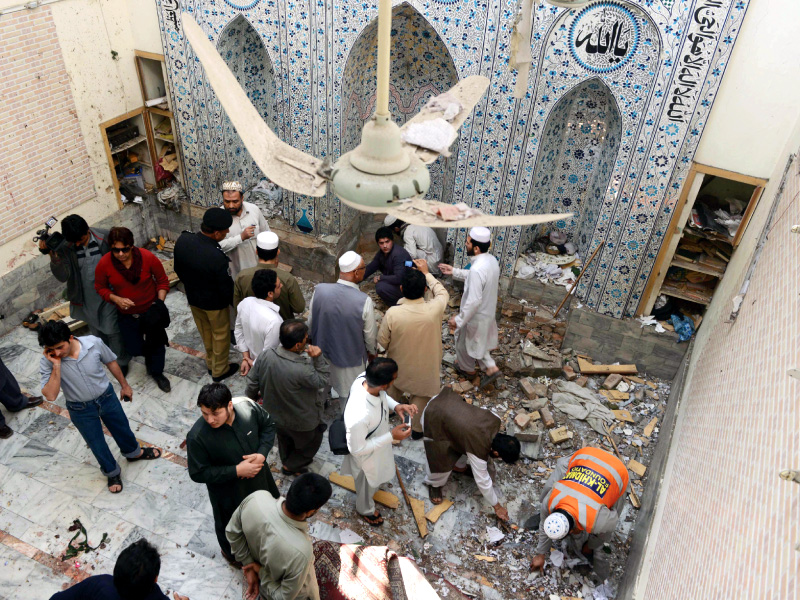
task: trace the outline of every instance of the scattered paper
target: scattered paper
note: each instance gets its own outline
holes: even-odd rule
[[[496,527],[492,526],[487,528],[487,541],[490,543],[495,543],[503,539],[504,539],[505,535]]]
[[[362,543],[365,539],[350,529],[341,529],[340,532],[341,543],[346,544]]]
[[[442,118],[437,118],[417,123],[411,123],[402,130],[402,141],[437,152],[446,157],[450,156],[449,148],[457,138],[457,131],[449,122]]]
[[[551,552],[550,559],[553,565],[560,568],[563,564],[564,560],[564,555],[561,551],[557,550],[552,550]]]

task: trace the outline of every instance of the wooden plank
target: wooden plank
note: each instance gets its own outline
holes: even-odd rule
[[[600,394],[604,395],[606,397],[615,402],[629,399],[629,393],[623,392],[616,390],[600,390]]]
[[[647,468],[646,466],[631,458],[627,465],[628,469],[635,473],[640,477],[644,476],[645,472],[646,472]]]
[[[382,490],[378,490],[373,497],[375,501],[389,508],[396,509],[399,507],[399,498],[393,494]],[[332,472],[329,476],[329,480],[333,483],[350,491],[355,493],[355,486],[353,476],[343,476],[336,472]]]
[[[139,57],[146,58],[152,60],[156,60],[164,63],[165,58],[163,54],[159,54],[140,50],[134,50],[135,57]]]
[[[639,384],[645,384],[645,380],[641,378],[634,376],[627,376],[623,379]]]
[[[424,505],[424,501],[418,499],[410,496],[407,496],[421,537],[424,538],[427,534],[427,525]]]
[[[454,505],[453,501],[446,499],[444,499],[441,504],[435,506],[425,515],[426,519],[432,523],[436,523],[440,516],[445,513],[448,509]]]
[[[641,505],[638,496],[632,491],[634,490],[630,490],[629,495],[630,500],[635,509],[639,509]]]
[[[698,172],[736,181],[755,186],[765,186],[768,180],[739,173],[698,163],[694,163],[694,170],[698,171]]]
[[[618,410],[612,410],[613,414],[614,414],[616,419],[622,421],[633,423],[635,422],[630,412],[624,409]]]
[[[39,315],[39,322],[63,320],[68,326],[71,331],[75,331],[86,326],[86,323],[80,320],[70,318],[69,316],[70,312],[69,307],[71,303],[67,301],[46,309],[41,313]]]
[[[764,187],[756,187],[752,195],[736,233],[732,245],[734,249],[738,246],[754,211],[764,190]]]
[[[608,365],[594,365],[588,361],[579,357],[578,362],[581,373],[586,374],[607,374],[614,373],[626,375],[634,375],[638,373],[637,366],[632,364]]]
[[[650,437],[654,429],[658,422],[658,418],[654,417],[648,424],[644,429],[643,434],[646,437]]]
[[[480,561],[489,562],[494,562],[498,559],[495,557],[480,555],[476,555],[478,554],[474,555],[474,558]]]
[[[396,465],[396,475],[404,496],[411,510],[417,526],[421,538],[424,538],[427,534],[427,525],[424,508],[424,501],[411,497],[408,493],[405,486],[404,481],[398,467]]]

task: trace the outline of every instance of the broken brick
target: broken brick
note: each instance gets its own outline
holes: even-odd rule
[[[558,444],[567,441],[572,438],[571,437],[570,433],[566,427],[561,427],[556,429],[552,429],[549,433],[552,441],[554,444]]]
[[[622,380],[622,375],[613,373],[606,378],[602,385],[603,388],[610,390],[616,387]]]
[[[516,415],[514,419],[515,424],[521,429],[525,429],[528,425],[531,419],[531,417],[527,413],[521,412]]]
[[[569,381],[574,381],[578,376],[570,365],[565,365],[562,370],[562,373],[565,379]]]
[[[582,387],[586,387],[588,383],[588,377],[584,376],[579,376],[575,381],[576,384]]]
[[[555,422],[552,413],[546,408],[541,408],[539,412],[540,412],[541,418],[544,425],[546,427],[549,429],[555,427]]]
[[[524,392],[529,399],[534,399],[538,397],[536,392],[535,385],[530,377],[522,378],[519,382]]]

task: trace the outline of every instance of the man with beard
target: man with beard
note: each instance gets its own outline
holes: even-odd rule
[[[491,235],[489,229],[484,227],[473,227],[469,232],[466,242],[466,250],[471,262],[470,269],[457,269],[445,264],[438,265],[443,275],[452,275],[454,279],[465,280],[459,314],[449,318],[448,325],[456,340],[456,369],[462,375],[471,379],[476,375],[476,362],[487,374],[481,380],[479,388],[483,388],[498,378],[500,372],[490,354],[490,350],[495,349],[498,344],[498,330],[496,322],[499,276],[499,267],[497,259],[489,253]]]

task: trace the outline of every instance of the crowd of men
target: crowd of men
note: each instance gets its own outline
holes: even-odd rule
[[[443,325],[450,295],[439,278],[449,276],[465,282],[459,310],[446,323],[455,340],[457,372],[485,387],[501,376],[490,352],[497,347],[498,260],[490,254],[492,232],[482,226],[469,229],[465,249],[470,262],[462,270],[443,263],[443,245],[433,230],[388,218],[375,235],[379,250],[369,264],[352,250],[338,258],[339,280],[315,285],[306,320],[296,317],[307,309],[296,278],[279,267],[280,242],[257,207],[245,201],[238,181],[222,185],[222,206],[207,209],[198,232],[182,232],[174,247],[175,267],[206,352],[206,365],[213,382],[203,386],[196,401],[200,417],[185,437],[190,479],[207,486],[220,553],[244,573],[248,598],[319,598],[307,521],[330,499],[330,483],[310,470],[328,427],[323,418],[328,397],[340,398],[339,418],[330,426],[330,444],[341,434],[344,455],[341,472],[355,479],[355,512],[372,527],[385,522],[373,499],[378,488],[395,477],[393,441],[423,441],[427,464],[426,482],[432,504],[443,502],[443,489],[452,472],[468,475],[501,520],[510,518],[490,475],[493,458],[512,464],[520,458],[520,441],[501,432],[502,421],[490,411],[470,405],[449,387],[442,387]],[[55,251],[40,243],[42,251],[50,254],[53,275],[66,283],[71,315],[88,323],[90,335],[75,337],[63,321],[48,321],[39,328],[41,395],[51,403],[63,392],[69,416],[95,456],[111,493],[123,492],[121,470],[105,439],[104,426],[128,462],[160,458],[161,449],[140,446],[107,374],[117,380],[123,402],[133,400],[134,391],[126,380],[130,356],[143,356],[149,374],[164,393],[170,392],[170,381],[163,375],[169,314],[164,301],[170,285],[158,257],[134,244],[133,233],[119,226],[109,231],[90,228],[82,218],[72,214],[63,221],[64,244]],[[572,534],[577,551],[588,557],[613,531],[628,482],[627,468],[615,457],[596,448],[585,448],[560,460],[542,495],[540,535],[531,567],[542,568],[551,542]],[[145,541],[123,551],[118,568],[128,552],[148,567],[131,576],[122,565],[110,580],[93,578],[54,597],[73,598],[80,586],[117,591],[119,597],[163,598],[157,585],[158,561]],[[9,370],[0,362],[0,400],[11,412],[40,405],[42,397],[25,398]],[[285,498],[281,498],[266,459],[277,437],[282,474],[294,479]],[[389,308],[378,326],[374,302],[359,285],[373,275],[377,294]],[[238,373],[246,378],[245,397],[233,397],[224,380]],[[134,597],[117,580],[133,577],[145,578],[129,589],[149,590]],[[231,343],[242,355],[241,365],[230,361]],[[11,430],[0,420],[0,438],[12,435]],[[391,412],[401,419],[392,427]]]

